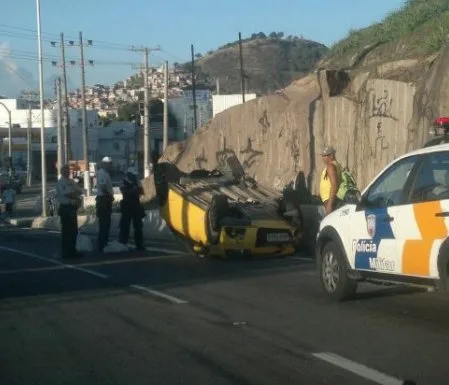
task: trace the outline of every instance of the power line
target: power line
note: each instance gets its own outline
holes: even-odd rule
[[[5,36],[28,40],[35,40],[35,35],[37,31],[33,29],[21,27],[13,26],[2,23],[0,23],[0,32],[0,36]],[[94,49],[117,51],[133,51],[135,46],[136,45],[96,40],[92,40],[95,44]],[[42,38],[43,41],[52,43],[59,38],[59,35],[54,33],[41,33],[46,38]],[[173,58],[182,62],[186,62],[189,60],[173,54],[159,47],[159,50],[165,54]],[[73,36],[66,35],[67,41],[75,43],[78,38]],[[159,59],[165,61],[164,57]],[[9,32],[6,28],[11,29]],[[24,31],[22,32],[16,32],[18,31]]]
[[[31,51],[19,50],[14,49],[9,51],[11,53],[6,57],[10,58],[36,60],[38,60],[37,54]],[[121,65],[126,66],[138,64],[137,62],[118,61],[102,60],[98,60],[92,59],[96,66],[97,64],[104,65]],[[48,62],[52,62],[58,60],[60,56],[49,54],[43,57],[44,61]],[[77,62],[79,59],[73,56],[74,57],[67,57],[67,61]]]
[[[34,40],[36,31],[32,29],[25,28],[19,27],[8,26],[4,24],[0,24],[0,27],[4,27],[12,29],[16,29],[23,32],[10,31],[4,28],[0,28],[0,36],[14,37],[23,39]],[[130,51],[132,46],[131,44],[125,44],[112,42],[108,42],[100,40],[95,40],[96,47],[100,49],[120,50],[125,51]],[[50,42],[57,39],[57,35],[55,34],[45,33],[46,37],[41,40],[46,42]],[[77,39],[77,37],[70,36],[66,36],[69,41],[75,42]]]

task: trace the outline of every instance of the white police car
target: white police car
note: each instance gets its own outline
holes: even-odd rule
[[[348,204],[333,212],[322,220],[317,236],[316,249],[317,265],[323,291],[334,300],[343,300],[356,292],[358,282],[363,281],[412,285],[437,288],[441,290],[449,290],[449,143],[436,146],[428,147],[409,153],[398,158],[380,172],[362,193],[359,204]]]

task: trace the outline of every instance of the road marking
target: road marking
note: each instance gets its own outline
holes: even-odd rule
[[[84,266],[82,267],[91,266],[97,266],[117,264],[133,262],[144,262],[156,260],[176,259],[184,257],[181,255],[166,255],[168,256],[146,257],[127,258],[119,259],[90,262],[89,262],[77,264],[77,266]]]
[[[351,372],[374,382],[378,384],[385,385],[403,385],[405,381],[385,374],[381,372],[350,360],[333,353],[325,352],[320,353],[312,353],[313,356],[327,362]]]
[[[188,253],[177,250],[162,248],[148,246],[144,248],[148,251],[161,252],[169,254],[186,255],[188,255]]]
[[[104,279],[108,279],[109,277],[103,274],[96,272],[92,270],[81,268],[75,265],[71,265],[60,262],[54,259],[45,257],[32,253],[26,252],[21,250],[0,246],[0,250],[8,251],[9,252],[19,254],[44,261],[50,263],[60,266],[62,266],[68,269],[76,270]]]
[[[105,280],[109,278],[109,276],[95,271],[93,270],[87,269],[74,265],[64,265],[67,266],[69,268],[83,272]]]
[[[173,303],[178,304],[185,304],[189,302],[181,299],[167,294],[156,290],[150,289],[146,287],[138,285],[130,285],[130,288],[158,297],[163,298]]]
[[[2,250],[17,254],[19,254],[44,261],[58,265],[60,265],[64,266],[64,264],[51,258],[44,257],[33,253],[26,252],[21,250],[0,246],[0,250]]]
[[[296,257],[292,257],[292,259],[303,261],[310,262],[314,262],[315,260],[315,258],[309,257],[298,257],[294,256]]]
[[[110,279],[110,277],[104,274],[88,269],[75,265],[65,264],[55,260],[51,258],[44,257],[36,254],[20,250],[2,246],[0,246],[0,250],[8,251],[9,252],[26,256],[48,262],[57,265],[62,268],[72,269],[73,270],[82,272],[105,280]],[[178,304],[185,304],[189,302],[179,298],[169,295],[159,291],[150,289],[146,287],[138,285],[130,285],[129,287],[142,292],[158,297],[163,298],[173,303]]]
[[[0,275],[16,274],[21,273],[45,272],[50,271],[61,270],[67,268],[64,266],[58,265],[54,265],[56,266],[37,268],[18,269],[6,270],[0,271]]]

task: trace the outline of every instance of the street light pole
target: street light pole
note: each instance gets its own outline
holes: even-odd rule
[[[8,131],[8,154],[10,158],[12,155],[12,123],[11,112],[10,110],[4,103],[0,102],[0,105],[7,111],[8,115],[8,124],[9,122]]]
[[[40,99],[41,121],[41,129],[40,133],[41,141],[41,167],[42,199],[42,218],[47,216],[46,188],[47,180],[46,169],[45,146],[45,130],[44,107],[44,100],[43,77],[43,66],[41,32],[40,0],[36,0],[37,22],[38,55],[39,61],[39,77]]]

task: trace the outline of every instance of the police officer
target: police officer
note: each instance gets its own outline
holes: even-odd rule
[[[126,245],[128,243],[131,220],[133,221],[134,237],[135,243],[137,250],[144,250],[142,231],[143,225],[142,220],[145,215],[144,209],[140,202],[140,197],[143,193],[142,187],[137,177],[137,173],[134,168],[130,167],[127,171],[122,185],[120,189],[122,193],[123,198],[120,204],[121,208],[120,231],[119,242]]]
[[[104,157],[102,160],[100,169],[98,171],[97,180],[96,215],[99,222],[98,245],[99,250],[101,253],[108,242],[110,230],[113,198],[113,193],[112,182],[109,174],[112,167],[112,159],[109,157]]]
[[[58,212],[61,222],[61,254],[63,258],[74,258],[79,257],[82,255],[76,251],[76,241],[78,233],[77,212],[81,205],[81,200],[82,190],[73,180],[69,178],[70,174],[70,169],[68,165],[63,165],[61,169],[61,176],[56,186],[56,198],[59,204],[59,208]]]

